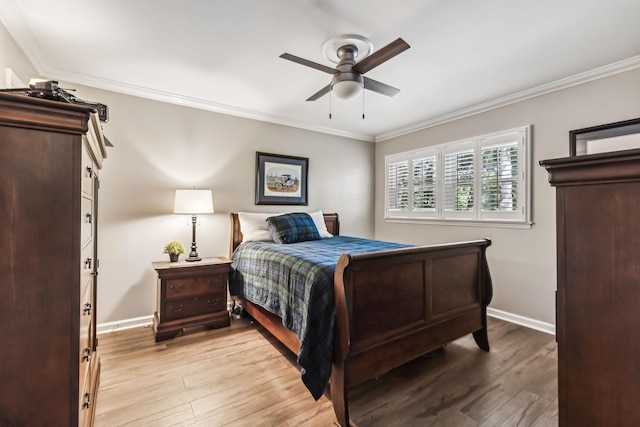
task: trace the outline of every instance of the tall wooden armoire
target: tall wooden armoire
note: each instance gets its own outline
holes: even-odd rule
[[[557,326],[558,360],[559,426],[640,426],[640,149],[636,149],[547,160],[540,162],[548,171],[549,181],[556,189],[557,231]]]
[[[4,331],[0,334],[0,426],[83,426],[92,425],[100,372],[96,335],[97,217],[98,176],[106,151],[100,121],[90,108],[82,106],[15,95],[0,93],[0,323]]]

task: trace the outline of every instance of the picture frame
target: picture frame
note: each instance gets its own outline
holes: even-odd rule
[[[577,156],[640,148],[640,118],[633,119],[575,130],[569,131],[570,147],[570,156]]]
[[[261,152],[256,152],[256,205],[308,205],[308,158]]]

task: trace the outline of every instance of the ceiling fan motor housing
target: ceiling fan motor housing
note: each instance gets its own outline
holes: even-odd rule
[[[352,67],[358,54],[357,46],[352,45],[347,45],[340,47],[337,51],[337,56],[341,59],[336,68],[339,72],[334,74],[331,81],[331,89],[338,98],[345,99],[349,99],[354,97],[360,93],[364,84],[364,80],[361,74],[353,71]]]

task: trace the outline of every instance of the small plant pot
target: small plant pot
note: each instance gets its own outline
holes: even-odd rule
[[[170,262],[177,262],[179,258],[179,254],[169,254],[170,260]]]

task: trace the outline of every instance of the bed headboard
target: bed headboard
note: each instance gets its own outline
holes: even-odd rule
[[[230,222],[231,226],[230,239],[230,244],[229,257],[235,249],[242,241],[242,234],[240,229],[240,225],[237,213],[230,213]],[[324,218],[327,228],[328,232],[335,236],[335,235],[339,235],[339,217],[337,213],[323,213]]]

